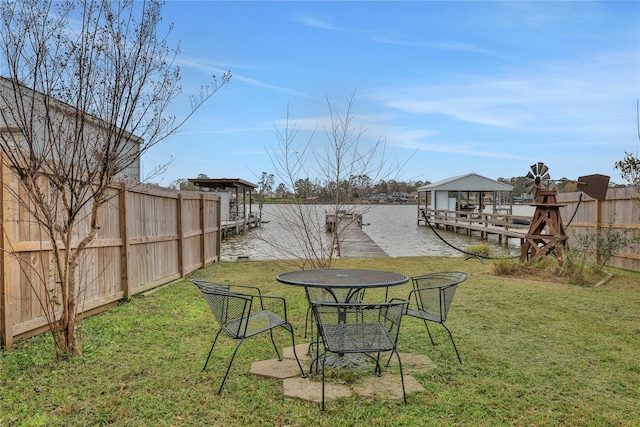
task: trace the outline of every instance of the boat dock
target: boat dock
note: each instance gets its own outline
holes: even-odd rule
[[[225,238],[230,235],[238,235],[247,231],[253,228],[260,226],[260,218],[253,214],[248,218],[240,218],[236,220],[221,221],[222,238]]]
[[[359,221],[350,220],[344,219],[349,222],[340,234],[339,256],[343,258],[379,258],[388,257],[388,254],[373,241],[361,228],[361,215]]]
[[[519,239],[521,244],[523,244],[528,231],[531,218],[526,216],[520,216],[504,214],[472,213],[465,211],[451,211],[424,209],[419,209],[418,214],[418,225],[430,225],[435,228],[446,229],[458,233],[465,233],[469,235],[478,235],[482,238],[486,239],[491,235],[496,235],[501,243],[508,244],[508,239]]]
[[[338,222],[343,222],[348,221],[352,223],[355,222],[360,226],[362,225],[362,214],[358,213],[348,212],[344,210],[340,210],[335,213],[325,212],[325,228],[327,232],[331,232]]]

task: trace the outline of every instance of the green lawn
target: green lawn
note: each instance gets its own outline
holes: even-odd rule
[[[623,426],[640,425],[640,414],[637,408],[640,390],[640,273],[608,269],[615,277],[604,286],[593,288],[491,276],[491,264],[459,258],[413,257],[379,260],[341,260],[336,266],[391,270],[410,275],[443,270],[461,270],[472,274],[458,289],[448,321],[465,364],[459,364],[445,330],[436,325],[433,329],[437,345],[432,347],[423,326],[414,319],[406,319],[401,332],[400,351],[427,354],[438,367],[426,374],[412,374],[425,387],[425,392],[409,395],[406,407],[401,401],[352,398],[329,402],[325,414],[316,403],[283,398],[281,381],[258,378],[249,373],[250,362],[273,357],[267,335],[246,341],[239,352],[221,396],[215,395],[235,342],[223,340],[204,374],[201,370],[214,334],[213,318],[197,287],[182,280],[86,320],[83,325],[84,358],[53,361],[51,338],[46,335],[18,342],[15,349],[0,352],[0,426],[182,426],[347,426],[502,425],[525,426]],[[229,283],[258,285],[265,294],[285,295],[298,342],[302,342],[307,304],[302,290],[277,283],[275,275],[294,268],[278,262],[222,262],[196,273],[194,277]],[[392,296],[406,296],[409,284],[393,289]],[[277,334],[276,339],[283,347],[288,345],[286,333]],[[380,296],[371,291],[366,299]]]

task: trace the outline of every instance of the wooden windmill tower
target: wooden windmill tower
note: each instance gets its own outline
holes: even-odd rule
[[[557,190],[548,172],[548,167],[541,162],[531,165],[531,170],[527,175],[527,184],[526,191],[534,196],[537,201],[531,205],[536,207],[521,251],[520,260],[528,265],[541,258],[550,263],[550,256],[561,263],[562,250],[568,250],[567,242],[568,238],[560,213],[560,208],[566,205],[556,203]],[[599,175],[581,176],[577,182],[578,188],[597,200],[601,201],[605,199],[609,180],[609,176]]]
[[[557,203],[556,198],[557,192],[555,188],[551,188],[553,184],[548,173],[548,167],[541,162],[531,165],[531,170],[527,175],[527,184],[526,191],[534,196],[537,201],[531,205],[536,207],[521,252],[520,261],[529,265],[539,258],[543,258],[549,263],[549,255],[556,255],[556,250],[566,249],[568,237],[565,230],[560,213],[559,208],[565,206]]]

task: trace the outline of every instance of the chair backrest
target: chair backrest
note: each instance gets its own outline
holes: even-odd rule
[[[246,330],[248,323],[248,317],[251,311],[252,300],[252,296],[229,291],[228,288],[208,285],[200,288],[204,297],[221,329],[229,336],[236,339],[240,338],[246,335]]]
[[[230,289],[230,285],[221,283],[208,281],[200,280],[193,280],[192,278],[191,283],[195,284],[200,290],[213,287],[214,288],[220,288],[228,290]]]
[[[404,300],[397,300],[393,302],[381,303],[336,303],[332,302],[320,303],[312,303],[311,306],[318,325],[318,331],[323,337],[329,351],[334,352],[349,351],[350,347],[354,345],[358,348],[366,347],[371,351],[388,351],[396,347],[402,315],[408,303]],[[338,334],[342,335],[341,339],[336,339]]]
[[[440,322],[445,322],[458,284],[466,280],[470,276],[466,273],[460,272],[441,272],[439,273],[433,273],[412,277],[412,281],[417,302],[419,309],[428,313],[435,318],[434,320]]]

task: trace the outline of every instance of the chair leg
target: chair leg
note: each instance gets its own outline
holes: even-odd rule
[[[273,329],[272,329],[270,330],[269,330],[271,341],[275,350],[279,361],[282,361],[282,357],[280,354],[276,344],[273,337]]]
[[[395,348],[392,352],[392,355],[394,351],[395,352],[398,360],[401,379],[402,389],[403,393],[403,397],[405,405],[407,404],[406,396],[405,385],[402,367],[402,363],[398,352]]]
[[[237,352],[240,346],[243,342],[244,338],[240,340],[234,351],[221,384],[219,389],[218,391],[218,395],[220,395],[223,387],[225,383],[231,367]]]
[[[314,364],[315,364],[315,373],[318,373],[319,365],[318,366],[319,356],[320,335],[319,332],[316,336],[315,341],[315,359],[312,355],[312,360],[310,366],[310,374],[312,373]],[[323,352],[326,354],[326,351]],[[324,342],[323,345],[324,347]]]
[[[446,326],[444,323],[441,323],[441,324],[449,334],[451,340],[455,351],[458,358],[460,364],[462,364],[461,358],[459,354],[458,350],[451,332]]]
[[[215,345],[219,336],[222,331],[222,329],[220,329],[215,336],[214,340],[207,358],[204,366],[202,370],[203,372],[205,371],[209,361]]]
[[[321,410],[324,411],[325,409],[325,369],[326,351],[323,355],[322,368],[322,399]]]
[[[392,357],[395,351],[396,354],[397,352],[397,351],[395,348],[390,354],[388,359],[385,365],[385,367],[389,367],[390,366],[390,362]]]
[[[295,341],[294,335],[293,328],[290,324],[285,324],[287,325],[281,325],[290,332],[291,336],[293,352],[294,352],[294,356],[301,371],[302,377],[306,379],[307,375],[304,371],[297,355]]]
[[[315,355],[314,357],[310,344],[311,361],[309,370],[309,374],[313,374],[314,365],[315,363],[315,373],[319,372],[318,371],[318,360],[319,351],[318,342],[314,342],[315,351]]]
[[[381,376],[382,375],[380,366],[379,362],[381,353],[379,352],[378,351],[377,356],[375,359],[376,365],[374,372],[377,376]]]
[[[423,320],[424,323],[426,328],[431,341],[433,346],[435,346],[435,343],[430,332],[427,321],[425,320]]]
[[[308,328],[310,325],[311,329],[311,335],[313,332],[313,322],[312,322],[310,317],[311,311],[311,307],[309,306],[306,313],[305,322],[305,328],[304,337],[306,340],[307,336]]]
[[[315,320],[310,306],[309,305],[307,312],[305,320],[305,329],[304,338],[306,339],[308,335],[313,343],[314,339],[314,326]],[[311,356],[311,349],[312,345],[309,345],[307,355]],[[309,335],[308,333],[309,330]]]

